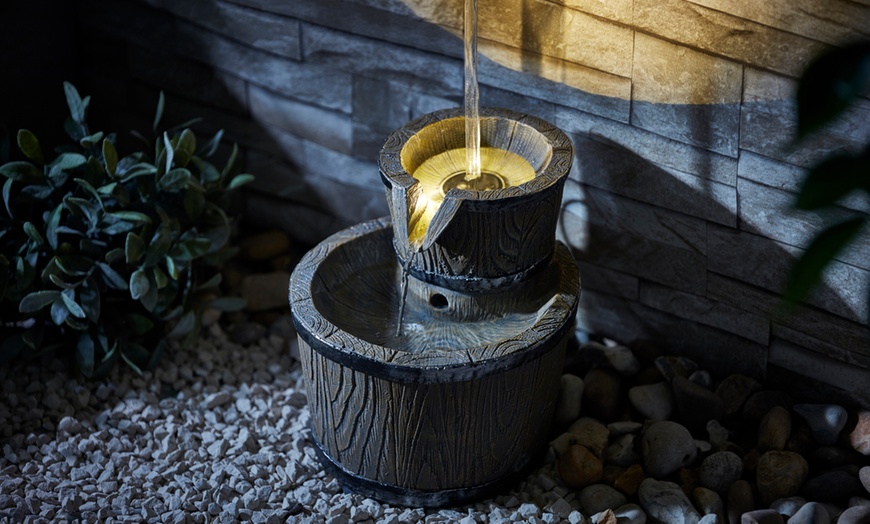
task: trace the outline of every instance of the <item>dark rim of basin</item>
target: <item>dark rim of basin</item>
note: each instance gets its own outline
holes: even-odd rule
[[[306,254],[297,266],[290,279],[289,300],[295,326],[299,335],[312,349],[341,364],[374,376],[398,382],[435,383],[454,382],[475,379],[517,367],[542,355],[557,345],[573,327],[580,290],[579,273],[575,262],[568,249],[562,243],[557,243],[552,262],[561,273],[553,302],[531,327],[495,343],[455,350],[433,349],[422,354],[403,351],[368,342],[341,329],[317,311],[311,290],[319,266],[332,254],[347,244],[362,240],[366,236],[383,234],[392,227],[388,217],[362,223],[332,235]]]

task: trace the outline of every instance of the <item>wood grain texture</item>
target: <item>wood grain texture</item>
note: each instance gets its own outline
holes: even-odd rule
[[[328,455],[352,474],[401,488],[436,491],[483,485],[519,470],[545,442],[559,387],[559,378],[567,338],[563,338],[549,352],[523,366],[476,380],[436,384],[400,383],[371,376],[342,365],[313,350],[300,338],[300,354],[306,379],[314,434]]]

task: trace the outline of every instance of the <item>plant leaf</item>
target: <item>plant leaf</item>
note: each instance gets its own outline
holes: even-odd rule
[[[103,207],[101,198],[97,191],[87,180],[80,178],[74,178],[73,180],[96,200],[99,205]]]
[[[85,110],[85,106],[76,88],[69,82],[65,81],[63,84],[67,102],[70,112],[71,117],[75,122],[82,123],[84,122]]]
[[[82,148],[88,149],[95,146],[103,138],[104,134],[102,131],[98,131],[98,132],[82,138],[78,141]]]
[[[251,182],[256,178],[250,174],[239,174],[233,178],[227,186],[227,190],[236,188]]]
[[[58,299],[53,302],[50,311],[50,315],[53,322],[58,326],[63,324],[66,320],[70,312],[65,305],[64,301],[62,299]]]
[[[28,237],[32,239],[38,246],[42,246],[44,243],[44,238],[37,229],[30,221],[24,223],[23,228]]]
[[[127,264],[131,265],[139,261],[144,253],[146,246],[144,240],[138,235],[132,232],[127,234],[125,245],[125,255]]]
[[[19,304],[19,313],[32,313],[38,311],[47,306],[59,298],[61,292],[54,290],[43,290],[30,293],[23,298]]]
[[[11,219],[13,216],[11,210],[10,204],[11,190],[13,182],[13,178],[10,178],[5,181],[2,192],[4,204],[6,208],[8,214]]]
[[[817,235],[812,241],[803,254],[793,265],[784,294],[786,312],[806,298],[821,279],[824,269],[833,258],[858,235],[864,225],[865,219],[859,216],[850,220],[831,226]]]
[[[61,298],[64,303],[69,310],[72,315],[78,318],[85,318],[85,313],[76,301],[75,301],[72,289],[68,289],[61,292]]]
[[[118,159],[117,151],[113,143],[107,139],[104,139],[102,146],[102,150],[106,171],[110,176],[114,177],[117,169]]]
[[[29,162],[21,161],[15,161],[7,163],[0,167],[0,174],[11,180],[15,180],[19,181],[28,179],[33,180],[39,180],[42,176],[41,171]]]
[[[238,154],[238,144],[234,143],[232,151],[228,160],[221,174],[223,178],[230,176],[235,174],[237,169],[237,165],[239,161]]]
[[[131,296],[135,301],[147,294],[150,288],[150,283],[144,270],[139,268],[131,275],[129,287]]]
[[[814,132],[835,119],[857,98],[865,93],[870,83],[870,42],[860,42],[840,48],[835,48],[823,54],[813,61],[802,75],[797,89],[798,121],[798,137],[802,138]]]
[[[84,376],[89,377],[93,374],[94,366],[94,342],[90,334],[86,332],[82,332],[78,340],[76,347],[76,361],[80,370]]]
[[[87,158],[81,154],[75,153],[61,153],[50,165],[53,167],[57,167],[62,170],[68,170],[80,167],[87,163]]]
[[[60,223],[63,208],[63,204],[58,204],[49,215],[46,225],[46,237],[49,244],[52,249],[56,250],[58,246],[58,227]]]
[[[143,161],[132,166],[124,172],[120,182],[124,183],[136,177],[143,176],[152,175],[158,172],[156,167]]]
[[[22,129],[18,131],[17,137],[17,141],[19,148],[26,157],[40,165],[45,163],[42,151],[38,139],[33,133],[26,129]]]
[[[203,145],[201,149],[196,153],[199,155],[208,158],[215,154],[225,131],[221,128],[207,143]]]
[[[107,214],[113,217],[129,222],[145,224],[149,224],[152,222],[151,218],[147,215],[143,213],[134,211],[116,211]]]
[[[191,332],[195,326],[196,316],[194,311],[190,310],[183,315],[167,335],[168,338],[175,338],[183,336]]]
[[[159,96],[155,115],[152,126],[152,130],[156,133],[163,115],[165,107],[165,96],[163,91],[161,89]]]
[[[185,212],[190,220],[195,222],[201,215],[205,206],[205,198],[202,192],[197,189],[188,187],[184,192],[183,204],[184,206]]]
[[[173,163],[174,159],[174,150],[168,135],[166,132],[163,133],[164,149],[166,157],[165,162],[165,168],[164,173],[172,170]]]
[[[185,168],[175,168],[164,174],[157,183],[159,189],[166,192],[177,192],[185,189],[191,177],[190,171]]]
[[[99,321],[101,310],[101,299],[98,285],[95,279],[90,275],[79,289],[79,299],[83,310],[88,320],[95,324]]]
[[[190,129],[185,128],[178,137],[177,145],[175,149],[176,160],[175,163],[177,167],[185,167],[195,153],[196,147],[196,139],[194,134]]]
[[[221,284],[222,280],[222,273],[218,272],[205,282],[196,287],[197,292],[198,291],[211,288],[216,288]]]
[[[146,316],[136,313],[128,313],[125,317],[126,323],[131,329],[136,336],[141,336],[153,329],[154,325],[153,321]]]
[[[103,274],[105,282],[111,287],[115,289],[126,289],[128,286],[126,281],[112,268],[108,264],[101,262],[96,262],[96,264],[101,270]]]

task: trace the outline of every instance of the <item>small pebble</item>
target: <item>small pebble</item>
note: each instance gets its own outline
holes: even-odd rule
[[[854,506],[847,509],[840,514],[837,520],[837,524],[866,524],[870,523],[870,506]]]
[[[787,524],[830,524],[831,518],[824,506],[816,502],[809,502],[801,507],[801,508],[788,519]]]
[[[762,452],[774,450],[780,451],[784,449],[791,434],[791,415],[789,411],[782,407],[778,406],[774,406],[761,420],[758,433],[758,447]]]
[[[723,517],[725,513],[724,503],[722,497],[715,491],[702,487],[698,487],[693,490],[693,496],[696,506],[702,514],[715,514]]]
[[[798,404],[793,407],[794,411],[805,419],[809,425],[814,438],[819,444],[826,445],[834,444],[837,440],[848,419],[848,415],[846,411],[842,406],[831,404]]]
[[[839,504],[845,504],[850,497],[858,495],[862,492],[862,487],[858,479],[853,475],[845,471],[839,470],[835,470],[823,473],[808,480],[803,487],[803,495],[809,500],[813,500],[821,502],[827,502]]]
[[[780,406],[790,410],[793,406],[793,401],[790,395],[784,392],[776,390],[761,390],[749,396],[744,405],[743,410],[743,420],[750,425],[758,424],[765,415],[775,406]]]
[[[863,466],[859,471],[859,479],[867,493],[870,494],[870,466]]]
[[[568,431],[574,438],[575,443],[583,445],[600,459],[604,458],[604,452],[608,444],[609,430],[602,424],[593,418],[585,417],[577,420],[569,426]]]
[[[581,445],[571,445],[563,455],[559,457],[557,464],[559,475],[567,486],[576,489],[581,489],[587,486],[595,483],[601,480],[603,473],[603,466],[600,460],[591,452],[585,447]]]
[[[743,463],[741,458],[735,453],[727,451],[713,453],[702,461],[700,469],[700,482],[702,486],[722,494],[726,493],[730,486],[736,481],[742,477],[743,471]]]
[[[719,420],[724,416],[724,404],[721,398],[709,390],[681,376],[676,376],[671,383],[673,388],[675,404],[682,423],[691,430],[700,433],[706,429],[707,422],[712,419]]]
[[[714,393],[721,398],[723,402],[724,414],[729,417],[739,412],[749,397],[754,393],[761,390],[761,384],[753,378],[739,374],[732,374],[725,378],[718,386]]]
[[[608,509],[612,510],[621,506],[627,503],[627,499],[624,494],[611,487],[604,484],[593,484],[581,490],[578,497],[584,513],[589,514],[595,514]]]
[[[623,395],[621,377],[615,371],[604,368],[597,368],[589,371],[583,379],[584,385],[582,405],[584,411],[587,415],[606,423],[614,421],[618,416],[621,410]]]
[[[741,524],[783,524],[782,516],[774,510],[768,509],[762,509],[760,510],[756,510],[744,513],[741,519]]]
[[[569,374],[564,374],[561,378],[561,386],[554,417],[556,425],[560,427],[566,426],[577,419],[580,416],[584,386],[583,380],[575,375]]]
[[[790,517],[797,513],[807,502],[804,498],[797,496],[788,497],[775,500],[770,505],[770,509],[774,509],[786,517]]]
[[[858,418],[856,426],[849,434],[849,442],[854,450],[866,456],[870,456],[870,411],[864,410],[858,411]]]
[[[742,515],[753,510],[755,506],[752,488],[747,481],[742,479],[735,482],[729,489],[726,499],[726,507],[727,519],[729,524],[740,524]]]
[[[809,470],[808,462],[799,454],[788,451],[770,451],[763,454],[758,461],[756,473],[757,487],[763,503],[767,505],[777,499],[793,496],[797,494],[807,477]]]
[[[676,376],[686,378],[699,369],[698,365],[690,359],[684,357],[672,356],[662,356],[655,359],[654,364],[666,381],[671,382]]]

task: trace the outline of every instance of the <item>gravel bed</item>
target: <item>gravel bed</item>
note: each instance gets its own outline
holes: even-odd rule
[[[483,502],[454,509],[429,510],[391,506],[342,491],[336,480],[324,473],[316,459],[308,427],[309,413],[299,364],[290,356],[295,342],[287,329],[256,330],[249,344],[236,343],[214,323],[192,349],[168,351],[156,370],[139,377],[125,369],[116,371],[107,381],[89,381],[69,375],[59,363],[0,368],[3,395],[0,399],[0,522],[240,522],[270,523],[527,522],[533,523],[584,522],[575,493],[559,482],[553,463],[543,465],[512,491]]]

